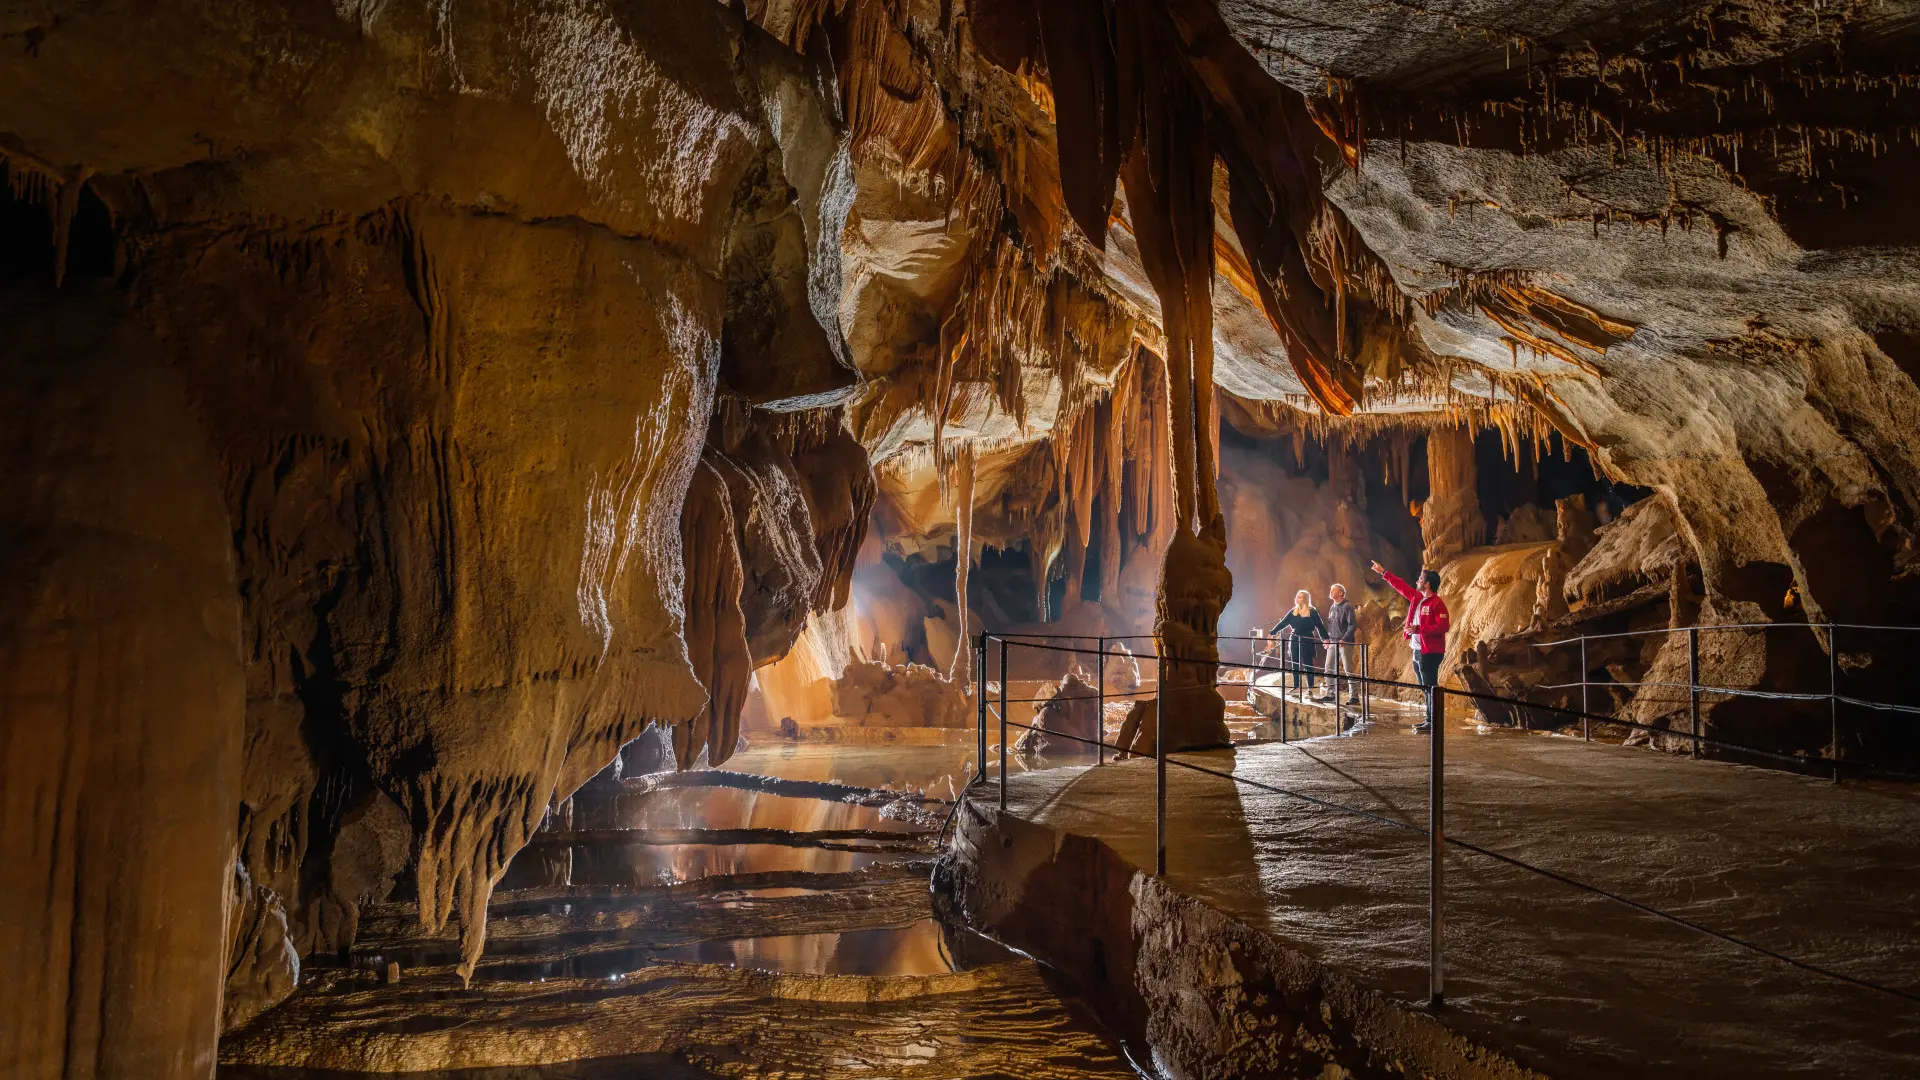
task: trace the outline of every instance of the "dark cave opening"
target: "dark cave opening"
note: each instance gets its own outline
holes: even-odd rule
[[[1477,496],[1489,536],[1499,542],[1503,524],[1512,520],[1515,513],[1529,506],[1551,514],[1560,499],[1584,495],[1587,508],[1603,522],[1615,520],[1626,507],[1652,494],[1652,489],[1606,479],[1596,467],[1587,451],[1564,440],[1556,431],[1539,445],[1521,441],[1517,461],[1503,441],[1500,431],[1485,428],[1474,439]],[[1507,534],[1515,540],[1527,537],[1515,536],[1510,526]]]
[[[52,285],[57,256],[55,209],[59,195],[34,174],[23,174],[0,161],[0,279]],[[118,269],[118,240],[111,212],[90,184],[79,190],[67,231],[66,261],[63,284],[111,279]]]
[[[1558,499],[1584,495],[1587,507],[1603,522],[1616,519],[1625,508],[1653,494],[1651,489],[1604,478],[1586,451],[1553,433],[1537,446],[1522,441],[1517,459],[1505,448],[1500,431],[1487,427],[1474,435],[1475,490],[1489,542],[1499,542],[1503,525],[1526,507],[1536,508],[1549,526]],[[1364,480],[1364,510],[1374,534],[1406,552],[1418,552],[1422,546],[1418,509],[1432,497],[1425,432],[1411,427],[1401,432],[1379,434],[1356,445],[1338,448]],[[1323,438],[1259,437],[1223,424],[1221,448],[1269,458],[1290,474],[1325,486],[1333,476],[1335,451]],[[1505,534],[1513,541],[1551,538],[1551,530],[1540,536],[1509,525]]]

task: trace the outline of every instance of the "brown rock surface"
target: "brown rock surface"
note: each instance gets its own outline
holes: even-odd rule
[[[0,856],[8,868],[0,896],[0,964],[15,974],[0,991],[5,1070],[19,1076],[207,1076],[219,1032],[245,705],[233,553],[214,469],[163,351],[137,320],[83,297],[27,302],[9,295],[0,308],[14,347],[0,372],[0,453],[9,464],[0,476],[0,696]]]
[[[1025,753],[1064,755],[1093,754],[1097,750],[1095,743],[1104,739],[1100,715],[1098,688],[1086,680],[1084,673],[1076,672],[1063,677],[1050,697],[1040,704],[1030,730],[1023,732],[1016,742],[1016,748]]]
[[[67,1018],[37,1011],[60,994],[7,998],[0,1019],[75,1076],[113,1074],[137,1039],[153,1076],[204,1074],[222,1005],[236,1023],[284,994],[295,961],[350,945],[363,903],[414,893],[425,930],[461,932],[467,972],[483,948],[488,894],[545,816],[651,724],[671,728],[675,765],[724,762],[743,724],[825,716],[835,692],[906,679],[904,714],[954,724],[979,630],[1153,635],[1172,743],[1224,742],[1215,635],[1263,622],[1294,587],[1349,586],[1381,671],[1403,661],[1382,596],[1362,593],[1369,558],[1446,566],[1461,678],[1504,689],[1605,678],[1609,710],[1672,731],[1677,703],[1625,685],[1683,675],[1687,626],[1920,621],[1914,536],[1920,509],[1920,236],[1904,183],[1915,165],[1914,0],[1829,5],[1813,17],[1743,0],[1706,10],[1615,1],[1390,9],[1350,2],[790,0],[638,6],[595,0],[298,4],[57,1],[0,14],[0,290],[11,344],[5,455],[16,601],[0,695],[31,704],[9,714],[5,835],[53,890],[21,937],[22,969],[69,972]],[[1702,668],[1719,686],[1800,690],[1838,668],[1867,697],[1902,690],[1887,644],[1750,628],[1703,635]],[[1811,753],[1830,738],[1820,717],[1725,696],[1707,702],[1709,728]],[[190,913],[165,925],[70,883],[121,829],[135,855],[123,889]],[[1597,476],[1578,496],[1502,488],[1557,446]],[[56,842],[39,784],[57,773],[98,810]],[[1536,645],[1554,635],[1620,629],[1677,631],[1601,647],[1585,666]],[[131,988],[180,963],[175,1004],[133,1022]],[[1235,459],[1238,437],[1293,444],[1285,476]],[[56,956],[67,917],[98,928],[102,960]],[[1874,720],[1850,746],[1912,756],[1920,742]],[[114,677],[43,681],[100,649],[117,650]],[[1654,492],[1590,537],[1594,496]],[[1133,710],[1128,738],[1151,738],[1152,705]],[[150,764],[113,792],[124,752]],[[174,709],[194,720],[150,747]],[[1424,497],[1423,536],[1398,508]]]
[[[53,270],[119,277],[144,346],[184,387],[191,427],[171,441],[212,451],[151,490],[191,506],[196,490],[225,496],[206,531],[223,539],[204,555],[239,579],[215,595],[239,604],[248,720],[203,749],[235,764],[233,780],[187,787],[224,809],[190,837],[203,857],[177,859],[179,888],[205,891],[176,933],[222,937],[233,806],[241,807],[242,907],[234,997],[282,992],[273,926],[304,952],[345,945],[359,900],[383,895],[396,867],[390,843],[350,840],[354,809],[391,796],[412,833],[407,859],[429,928],[457,919],[477,957],[487,893],[553,801],[579,785],[650,721],[693,721],[710,697],[689,663],[680,517],[720,380],[760,401],[787,400],[849,383],[810,300],[834,275],[817,264],[834,194],[832,113],[816,66],[746,29],[715,4],[647,18],[644,31],[613,10],[549,8],[530,20],[436,17],[417,7],[295,14],[242,4],[217,24],[182,6],[67,12],[35,49],[0,63],[15,206],[51,206]],[[751,501],[750,541],[790,542],[811,575],[776,593],[776,612],[833,604],[864,524],[861,452],[828,436],[787,441],[757,464],[777,496]],[[212,1050],[219,948],[193,946],[206,999],[170,994],[205,1035],[147,1033],[153,1053],[179,1055],[146,1075],[195,1074]],[[792,640],[792,615],[765,615],[753,628],[776,654]],[[75,247],[68,222],[82,193],[103,217]],[[149,933],[135,963],[163,969],[179,946]],[[705,624],[702,673],[722,682],[711,641],[729,629]],[[739,691],[716,695],[712,728],[730,725]],[[174,430],[136,418],[120,424],[136,439]],[[145,635],[199,603],[152,611]],[[724,594],[726,579],[693,562],[699,584]],[[71,349],[46,336],[21,338],[33,350]],[[787,350],[771,370],[764,348],[777,337]],[[93,1010],[112,1031],[125,1005]],[[93,320],[123,308],[99,293]],[[209,691],[177,694],[218,712]]]

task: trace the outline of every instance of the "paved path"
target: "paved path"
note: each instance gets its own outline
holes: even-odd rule
[[[1920,995],[1920,797],[1621,747],[1482,729],[1457,722],[1448,727],[1448,834],[1600,886],[1793,957]],[[1920,1076],[1920,1004],[1808,973],[1530,873],[1457,850],[1449,858],[1447,1014],[1454,1026],[1556,1076]],[[1169,873],[1175,887],[1260,926],[1395,997],[1422,1001],[1426,988],[1427,876],[1425,836],[1186,770],[1169,768]],[[1214,768],[1418,825],[1426,821],[1428,741],[1384,718],[1354,736],[1182,756]],[[1014,777],[1009,808],[1025,819],[1101,838],[1142,869],[1153,861],[1153,762],[1138,760],[1099,768],[1064,768]]]

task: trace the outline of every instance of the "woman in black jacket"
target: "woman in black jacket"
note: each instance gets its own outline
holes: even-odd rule
[[[1311,595],[1306,589],[1297,593],[1293,609],[1271,629],[1270,634],[1276,636],[1286,635],[1290,638],[1283,647],[1284,653],[1294,668],[1292,684],[1295,689],[1301,687],[1303,674],[1307,688],[1312,688],[1317,684],[1313,662],[1326,636],[1326,628],[1320,613],[1312,604]]]

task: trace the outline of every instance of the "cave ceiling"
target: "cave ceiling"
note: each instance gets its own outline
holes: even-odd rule
[[[1911,385],[1915,222],[1900,180],[1920,159],[1913,89],[1920,6],[1896,2],[1812,7],[1753,3],[1331,4],[1184,1],[1152,6],[1154,31],[1181,47],[1143,59],[1067,32],[1091,16],[1113,43],[1125,36],[1129,5],[891,5],[892,21],[943,96],[957,141],[1001,182],[1005,224],[1030,258],[1015,273],[1073,277],[1135,322],[1134,340],[1164,353],[1166,326],[1125,191],[1063,191],[1061,178],[1104,186],[1119,170],[1114,150],[1079,136],[1062,148],[1052,125],[1077,133],[1109,122],[1129,64],[1193,89],[1206,118],[1190,128],[1213,142],[1212,378],[1224,393],[1296,409],[1317,424],[1444,421],[1468,414],[1534,435],[1550,429],[1593,452],[1604,471],[1701,506],[1697,542],[1713,572],[1759,560],[1793,567],[1792,534],[1830,501],[1857,509],[1882,544],[1908,558],[1917,487],[1910,452],[1893,450],[1916,419]],[[928,452],[946,431],[984,441],[1000,457],[1077,409],[1075,379],[1101,392],[1109,366],[1025,355],[1018,377],[963,355],[942,384],[948,411],[888,408],[870,385],[867,442],[881,466],[908,447]],[[954,305],[979,286],[952,257],[952,229],[902,230],[890,259],[870,227],[848,257],[880,266],[933,312],[903,318],[899,291],[865,302],[850,284],[851,332],[879,343],[883,315],[898,332],[874,372],[909,373],[979,327],[953,323]],[[1291,220],[1235,222],[1234,177],[1277,194]]]
[[[1129,367],[1164,365],[1171,349],[1249,414],[1353,433],[1439,423],[1499,424],[1513,441],[1554,433],[1589,450],[1602,471],[1696,505],[1686,524],[1712,579],[1757,560],[1788,568],[1806,586],[1792,536],[1818,514],[1844,508],[1905,566],[1920,489],[1912,442],[1917,219],[1904,190],[1920,146],[1912,57],[1920,46],[1920,4],[1899,0],[1826,4],[1613,2],[1299,3],[1274,0],[751,0],[646,20],[618,5],[301,5],[41,4],[8,12],[1,143],[14,192],[45,203],[63,238],[83,192],[107,207],[119,260],[141,271],[188,233],[293,249],[389,219],[417,239],[437,212],[594,230],[663,254],[716,299],[717,393],[772,416],[838,409],[873,464],[907,547],[950,541],[955,454],[978,470],[976,543],[1018,544],[1051,499],[1055,533],[1087,532],[1092,492],[1109,489],[1104,465],[1074,461],[1075,431],[1101,442]]]

